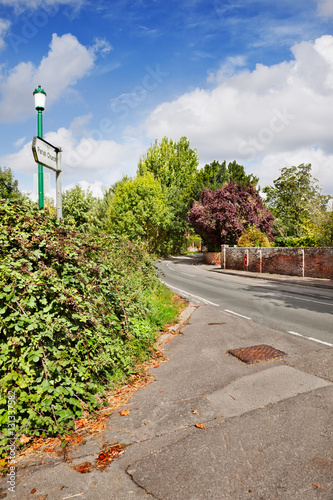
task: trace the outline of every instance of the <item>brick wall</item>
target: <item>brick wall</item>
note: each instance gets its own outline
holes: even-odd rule
[[[227,269],[241,270],[258,273],[262,272],[267,273],[305,277],[312,277],[333,279],[333,247],[315,247],[293,248],[289,247],[251,248],[221,246],[221,267]]]

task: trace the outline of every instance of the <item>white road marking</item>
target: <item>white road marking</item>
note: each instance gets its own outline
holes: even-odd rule
[[[181,273],[181,274],[192,277],[196,277],[194,275],[182,272]]]
[[[208,300],[183,290],[177,288],[164,282],[168,287],[179,292],[183,293],[183,294],[197,299],[205,303],[205,304],[209,304],[214,306],[219,307],[219,304],[214,303]]]
[[[307,338],[302,335],[296,332],[290,331],[288,331],[288,333],[293,334],[293,335],[305,338]]]
[[[244,318],[248,320],[250,320],[252,319],[248,317],[235,312],[230,310],[226,310],[226,308],[224,311],[231,314]]]
[[[330,347],[333,347],[333,344],[327,342],[321,341],[321,340],[310,337],[308,337],[309,339],[310,340],[326,345]]]
[[[331,347],[333,347],[333,344],[326,342],[320,340],[315,338],[305,336],[305,335],[300,334],[296,332],[290,331],[288,331],[288,333],[293,335],[301,337],[308,340],[314,341],[321,344]]]

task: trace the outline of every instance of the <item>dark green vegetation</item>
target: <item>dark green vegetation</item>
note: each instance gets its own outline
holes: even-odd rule
[[[73,427],[74,419],[80,418],[84,410],[91,413],[102,404],[104,391],[137,371],[136,364],[146,359],[154,350],[153,345],[158,331],[177,317],[179,308],[172,299],[171,294],[158,280],[150,257],[136,246],[118,236],[96,236],[61,225],[47,210],[41,212],[29,201],[10,202],[3,199],[0,203],[0,215],[2,223],[0,231],[0,396],[1,445],[6,445],[8,418],[7,395],[15,391],[15,435],[54,435],[66,432]]]

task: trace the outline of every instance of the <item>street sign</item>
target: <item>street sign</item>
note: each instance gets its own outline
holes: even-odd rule
[[[58,170],[58,166],[57,155],[60,150],[60,148],[55,147],[43,139],[34,136],[32,144],[32,149],[35,161],[39,164],[44,166],[56,172]]]
[[[57,219],[62,221],[62,192],[61,173],[62,175],[61,166],[61,153],[62,149],[58,147],[52,145],[46,141],[38,137],[33,137],[32,147],[33,155],[35,160],[38,164],[46,167],[52,170],[56,173],[56,203]],[[44,177],[42,172],[42,179]]]

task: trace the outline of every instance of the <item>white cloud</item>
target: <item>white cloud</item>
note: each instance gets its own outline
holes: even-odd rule
[[[11,25],[10,21],[6,20],[7,19],[0,18],[0,52],[5,46],[5,37]]]
[[[303,163],[306,164],[311,164],[313,177],[319,179],[319,182],[323,189],[324,193],[329,194],[333,194],[333,183],[332,179],[333,167],[333,154],[327,154],[320,149],[312,148],[305,148],[295,151],[288,152],[286,151],[272,155],[268,155],[250,169],[252,173],[259,177],[261,189],[262,188],[267,185],[271,185],[273,180],[279,176],[279,170],[285,167],[297,166]]]
[[[215,78],[215,86],[212,90],[196,89],[183,95],[174,101],[162,103],[150,115],[142,127],[151,139],[167,136],[176,140],[185,134],[197,149],[202,164],[216,160],[235,160],[245,165],[264,165],[265,158],[291,158],[292,153],[309,153],[307,157],[299,158],[299,163],[309,163],[309,156],[323,163],[317,167],[319,180],[326,183],[333,194],[333,171],[331,162],[333,151],[331,120],[333,108],[333,37],[327,34],[313,42],[303,42],[292,47],[294,57],[292,61],[269,66],[258,64],[252,72],[246,70],[230,75],[226,74],[224,65]],[[321,156],[310,154],[314,148],[321,152]],[[239,66],[244,62],[240,59],[235,61]],[[210,74],[210,83],[214,80]]]
[[[80,182],[68,184],[64,189],[63,191],[66,191],[73,188],[77,185],[78,185],[85,191],[86,191],[90,190],[94,196],[98,198],[102,198],[104,193],[105,188],[106,190],[110,186],[106,186],[103,182],[99,181],[93,182],[95,183],[90,183],[86,181],[78,181]]]
[[[7,76],[4,76],[0,82],[0,91],[2,95],[2,99],[0,102],[0,121],[5,122],[23,120],[29,115],[35,112],[34,107],[32,93],[35,87],[41,84],[48,94],[46,106],[50,105],[55,101],[69,88],[77,82],[77,80],[87,75],[94,66],[94,53],[79,43],[76,37],[70,34],[66,34],[60,37],[56,34],[53,34],[49,52],[41,61],[37,68],[32,62],[24,62],[20,63],[11,70]]]
[[[146,150],[146,146],[136,139],[127,135],[120,144],[108,138],[109,130],[106,125],[95,130],[85,131],[78,136],[78,126],[85,125],[90,117],[84,116],[74,120],[70,129],[61,128],[54,132],[45,133],[45,139],[53,145],[62,148],[61,162],[63,174],[63,183],[70,183],[74,179],[83,179],[90,184],[95,185],[95,192],[99,192],[96,186],[111,185],[121,178],[125,174],[134,176],[136,172],[138,159]],[[27,142],[19,152],[1,157],[0,164],[9,167],[15,172],[30,174],[36,172],[36,164],[33,158],[31,147],[31,142]]]
[[[84,0],[0,0],[0,5],[2,5],[15,8],[16,11],[31,10],[38,9],[36,8],[43,7],[46,11],[48,7],[56,7],[62,5],[73,7],[77,9],[87,2]]]
[[[26,141],[26,137],[23,137],[19,139],[13,144],[17,147],[21,147],[24,143]]]
[[[333,4],[332,0],[317,0],[318,4],[318,11],[319,15],[325,18],[329,18],[333,17]]]
[[[114,49],[113,48],[109,42],[107,40],[100,38],[95,37],[94,39],[94,43],[92,47],[93,52],[99,52],[103,54],[101,55],[106,55],[112,51]]]

